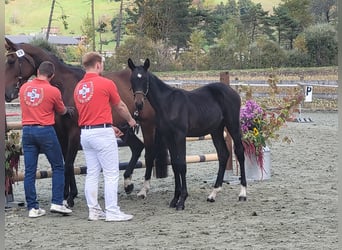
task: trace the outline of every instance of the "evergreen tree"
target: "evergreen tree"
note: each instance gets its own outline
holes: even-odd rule
[[[336,9],[337,4],[337,0],[312,0],[310,6],[311,11],[313,18],[317,24],[321,22],[325,23],[329,23],[333,21],[337,18],[337,7]]]
[[[292,49],[294,40],[298,35],[301,31],[300,25],[295,19],[291,17],[289,9],[285,6],[284,5],[280,5],[279,7],[273,9],[274,14],[272,15],[270,19],[277,32],[277,41],[279,45],[283,47],[288,49]]]
[[[206,46],[207,42],[205,38],[204,31],[195,30],[191,35],[188,44],[189,49],[181,56],[183,63],[183,68],[186,69],[196,70],[203,69],[206,64],[205,52],[204,47]]]
[[[260,3],[256,4],[251,3],[253,4],[250,4],[246,7],[241,12],[240,18],[246,33],[247,33],[249,37],[250,43],[254,42],[257,37],[266,33],[266,28],[268,27],[267,18],[268,12],[263,10],[261,5]]]
[[[176,58],[178,57],[179,49],[186,46],[186,43],[190,35],[191,31],[189,26],[191,22],[190,17],[190,11],[191,0],[149,0],[145,1],[141,0],[135,0],[135,8],[128,10],[130,20],[130,24],[133,28],[132,30],[135,35],[146,36],[150,38],[154,42],[162,41],[169,46],[174,46],[176,50]]]

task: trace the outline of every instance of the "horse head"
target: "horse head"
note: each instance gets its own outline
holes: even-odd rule
[[[5,101],[9,102],[18,97],[19,89],[23,83],[25,83],[31,76],[36,74],[37,66],[36,66],[33,58],[22,48],[20,44],[12,43],[9,39],[5,38],[5,47],[7,51],[6,55],[5,72]]]
[[[142,110],[143,108],[144,102],[148,93],[149,89],[149,76],[148,69],[150,65],[150,62],[148,58],[145,60],[144,65],[140,66],[136,66],[131,59],[130,57],[128,60],[128,65],[132,72],[130,80],[132,85],[132,90],[133,92],[135,105],[138,110]]]

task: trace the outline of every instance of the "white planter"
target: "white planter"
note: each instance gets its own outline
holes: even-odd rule
[[[248,157],[250,156],[245,155],[245,167],[246,179],[249,180],[265,180],[270,179],[271,175],[271,157],[270,150],[267,146],[263,148],[264,158],[263,171],[257,163],[256,158],[257,157]]]

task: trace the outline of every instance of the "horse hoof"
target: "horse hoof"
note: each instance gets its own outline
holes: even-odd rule
[[[72,196],[73,199],[77,198],[78,194],[78,191],[76,191]]]
[[[138,199],[139,198],[144,199],[147,197],[145,194],[137,194]]]
[[[172,208],[176,208],[177,203],[175,201],[171,201],[169,207]]]
[[[179,211],[180,210],[184,210],[185,208],[184,204],[183,206],[176,206],[176,210]]]
[[[243,196],[239,196],[239,201],[246,201],[247,199],[247,197]]]
[[[67,207],[72,208],[74,207],[74,200],[72,199],[68,199],[67,202]]]
[[[215,199],[213,198],[207,198],[207,202],[215,202]]]
[[[128,194],[132,193],[132,192],[134,188],[134,184],[131,184],[126,187],[124,189],[127,195]]]

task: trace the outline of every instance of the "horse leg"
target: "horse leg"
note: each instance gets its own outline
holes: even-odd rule
[[[145,144],[145,163],[146,167],[145,172],[143,185],[141,189],[138,193],[137,196],[144,199],[145,198],[147,197],[147,194],[150,188],[150,182],[152,174],[152,171],[154,163],[155,155],[155,150],[153,146],[154,145],[149,145]]]
[[[121,136],[121,138],[125,144],[129,147],[132,153],[131,158],[126,168],[123,177],[124,175],[124,191],[125,189],[126,194],[130,194],[132,192],[134,188],[134,184],[131,182],[134,169],[143,149],[144,149],[144,145],[138,137],[129,129],[127,129],[127,130],[123,136]]]
[[[228,129],[229,132],[233,140],[234,144],[234,152],[236,156],[239,163],[241,176],[240,181],[241,186],[241,190],[239,196],[239,201],[246,201],[247,199],[247,183],[245,173],[245,164],[244,148],[242,143],[241,136],[240,127],[236,127],[239,128],[234,130],[232,129]]]
[[[171,163],[174,174],[175,187],[174,196],[170,203],[169,207],[172,208],[176,208],[178,211],[178,207],[177,209],[179,203],[178,203],[181,193],[181,177],[179,169],[179,165],[175,164],[175,163]],[[183,208],[184,210],[184,205]],[[172,162],[172,160],[170,161]]]
[[[55,125],[54,127],[61,147],[64,160],[64,204],[73,207],[74,203],[73,199],[77,196],[78,192],[74,172],[74,162],[78,151],[80,147],[80,130],[77,124],[77,121],[66,119],[60,116],[55,116]]]
[[[185,206],[185,200],[187,199],[188,195],[187,188],[186,175],[187,169],[185,155],[184,156],[184,160],[182,164],[181,162],[178,166],[180,172],[181,184],[181,192],[180,197],[176,205],[176,210],[184,210]]]
[[[222,127],[213,133],[211,133],[212,139],[218,155],[219,167],[217,176],[216,181],[214,185],[214,188],[210,194],[207,199],[207,201],[211,202],[215,202],[216,197],[219,191],[220,192],[221,191],[225,169],[230,153],[227,148],[226,143],[224,139],[223,132],[223,127]]]
[[[68,143],[68,151],[66,152],[65,159],[65,179],[64,194],[64,198],[66,202],[69,207],[73,207],[74,205],[74,198],[76,198],[78,194],[78,192],[74,171],[74,163],[77,153],[79,149],[80,141],[80,133],[79,129],[75,129],[75,130],[70,131]]]
[[[70,156],[67,156],[65,160],[65,178],[64,195],[64,199],[69,207],[73,207],[74,205],[74,198],[76,198],[78,194],[78,192],[74,171],[74,160],[76,156],[77,151],[74,153],[70,153]]]
[[[146,198],[148,192],[150,188],[150,178],[151,180],[153,166],[155,166],[156,174],[156,178],[166,178],[168,175],[168,151],[161,134],[157,128],[151,131],[151,126],[147,128],[143,129],[144,140],[145,146],[145,163],[146,165],[145,178],[142,189],[138,194],[138,197]]]
[[[156,156],[156,152],[157,150],[156,145],[154,142],[155,135],[154,137],[155,128],[153,125],[144,123],[141,126],[144,140],[145,152],[145,164],[146,168],[145,170],[144,181],[142,189],[138,192],[137,196],[145,199],[150,188],[150,182],[152,174],[152,170],[154,165],[154,161]]]
[[[172,168],[174,173],[175,183],[175,188],[174,197],[170,203],[170,207],[175,208],[178,210],[184,210],[185,206],[185,201],[188,196],[186,178],[187,167],[186,164],[186,150],[185,137],[180,140],[175,140],[170,138],[168,139],[171,144],[169,144],[169,148]]]
[[[166,145],[158,128],[155,129],[154,144],[155,166],[156,172],[156,178],[166,178],[168,175],[168,151]]]

